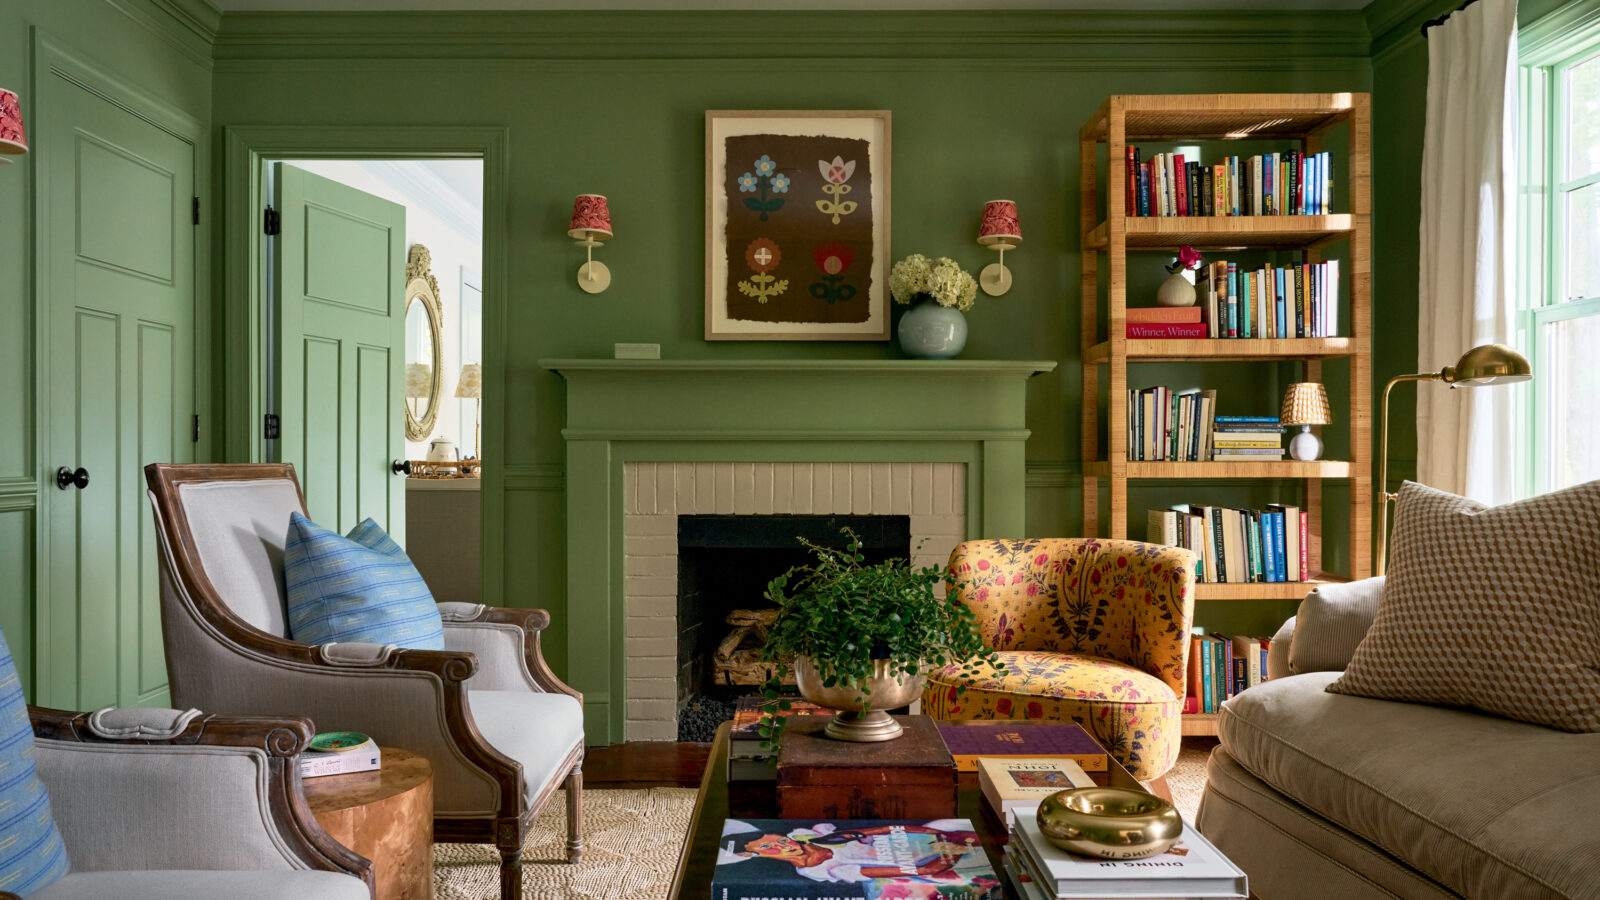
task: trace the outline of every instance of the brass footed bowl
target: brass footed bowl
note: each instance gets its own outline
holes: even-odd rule
[[[1050,843],[1066,851],[1092,857],[1117,860],[1141,859],[1165,852],[1181,837],[1183,826],[1182,818],[1172,804],[1146,792],[1116,787],[1086,787],[1060,791],[1050,795],[1039,806],[1037,816],[1039,828]]]
[[[809,656],[798,656],[794,663],[797,688],[803,698],[816,705],[839,710],[824,730],[827,737],[844,741],[869,742],[892,740],[903,734],[903,727],[886,710],[907,706],[920,696],[926,677],[922,672],[915,676],[889,674],[890,660],[874,661],[874,674],[860,690],[846,686],[824,687],[825,675]]]

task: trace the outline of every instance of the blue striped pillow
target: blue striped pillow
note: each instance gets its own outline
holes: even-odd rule
[[[315,524],[297,511],[291,514],[285,549],[285,575],[289,632],[295,641],[311,644],[335,642],[369,642],[418,649],[444,649],[441,618],[430,590],[402,549],[370,517],[358,525],[345,537]]]
[[[68,859],[61,835],[53,819],[47,790],[36,774],[34,735],[20,681],[4,636],[0,634],[0,819],[0,890],[26,896],[51,884],[68,872]]]

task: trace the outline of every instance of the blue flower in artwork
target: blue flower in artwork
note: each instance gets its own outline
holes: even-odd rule
[[[739,177],[738,181],[740,192],[755,192],[758,187],[758,180],[754,174],[746,173]]]
[[[771,176],[776,169],[776,164],[766,153],[753,164],[757,174],[761,176]]]
[[[770,182],[771,188],[774,192],[781,193],[786,193],[792,180],[784,174],[779,173],[772,176]]]

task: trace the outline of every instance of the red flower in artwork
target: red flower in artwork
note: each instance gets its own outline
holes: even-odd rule
[[[853,260],[854,250],[848,246],[835,241],[819,245],[813,249],[813,253],[816,263],[827,275],[838,275],[849,268]]]

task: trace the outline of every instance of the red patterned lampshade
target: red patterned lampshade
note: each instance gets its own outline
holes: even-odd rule
[[[984,208],[978,239],[979,243],[985,245],[1005,244],[1014,245],[1022,241],[1019,217],[1016,204],[1009,200],[988,201]]]
[[[28,148],[21,111],[19,99],[16,93],[0,88],[0,154],[19,155],[27,153]],[[10,162],[1,157],[0,162]]]
[[[607,199],[604,195],[590,194],[579,194],[575,201],[568,235],[578,240],[604,240],[613,237],[612,228]]]

